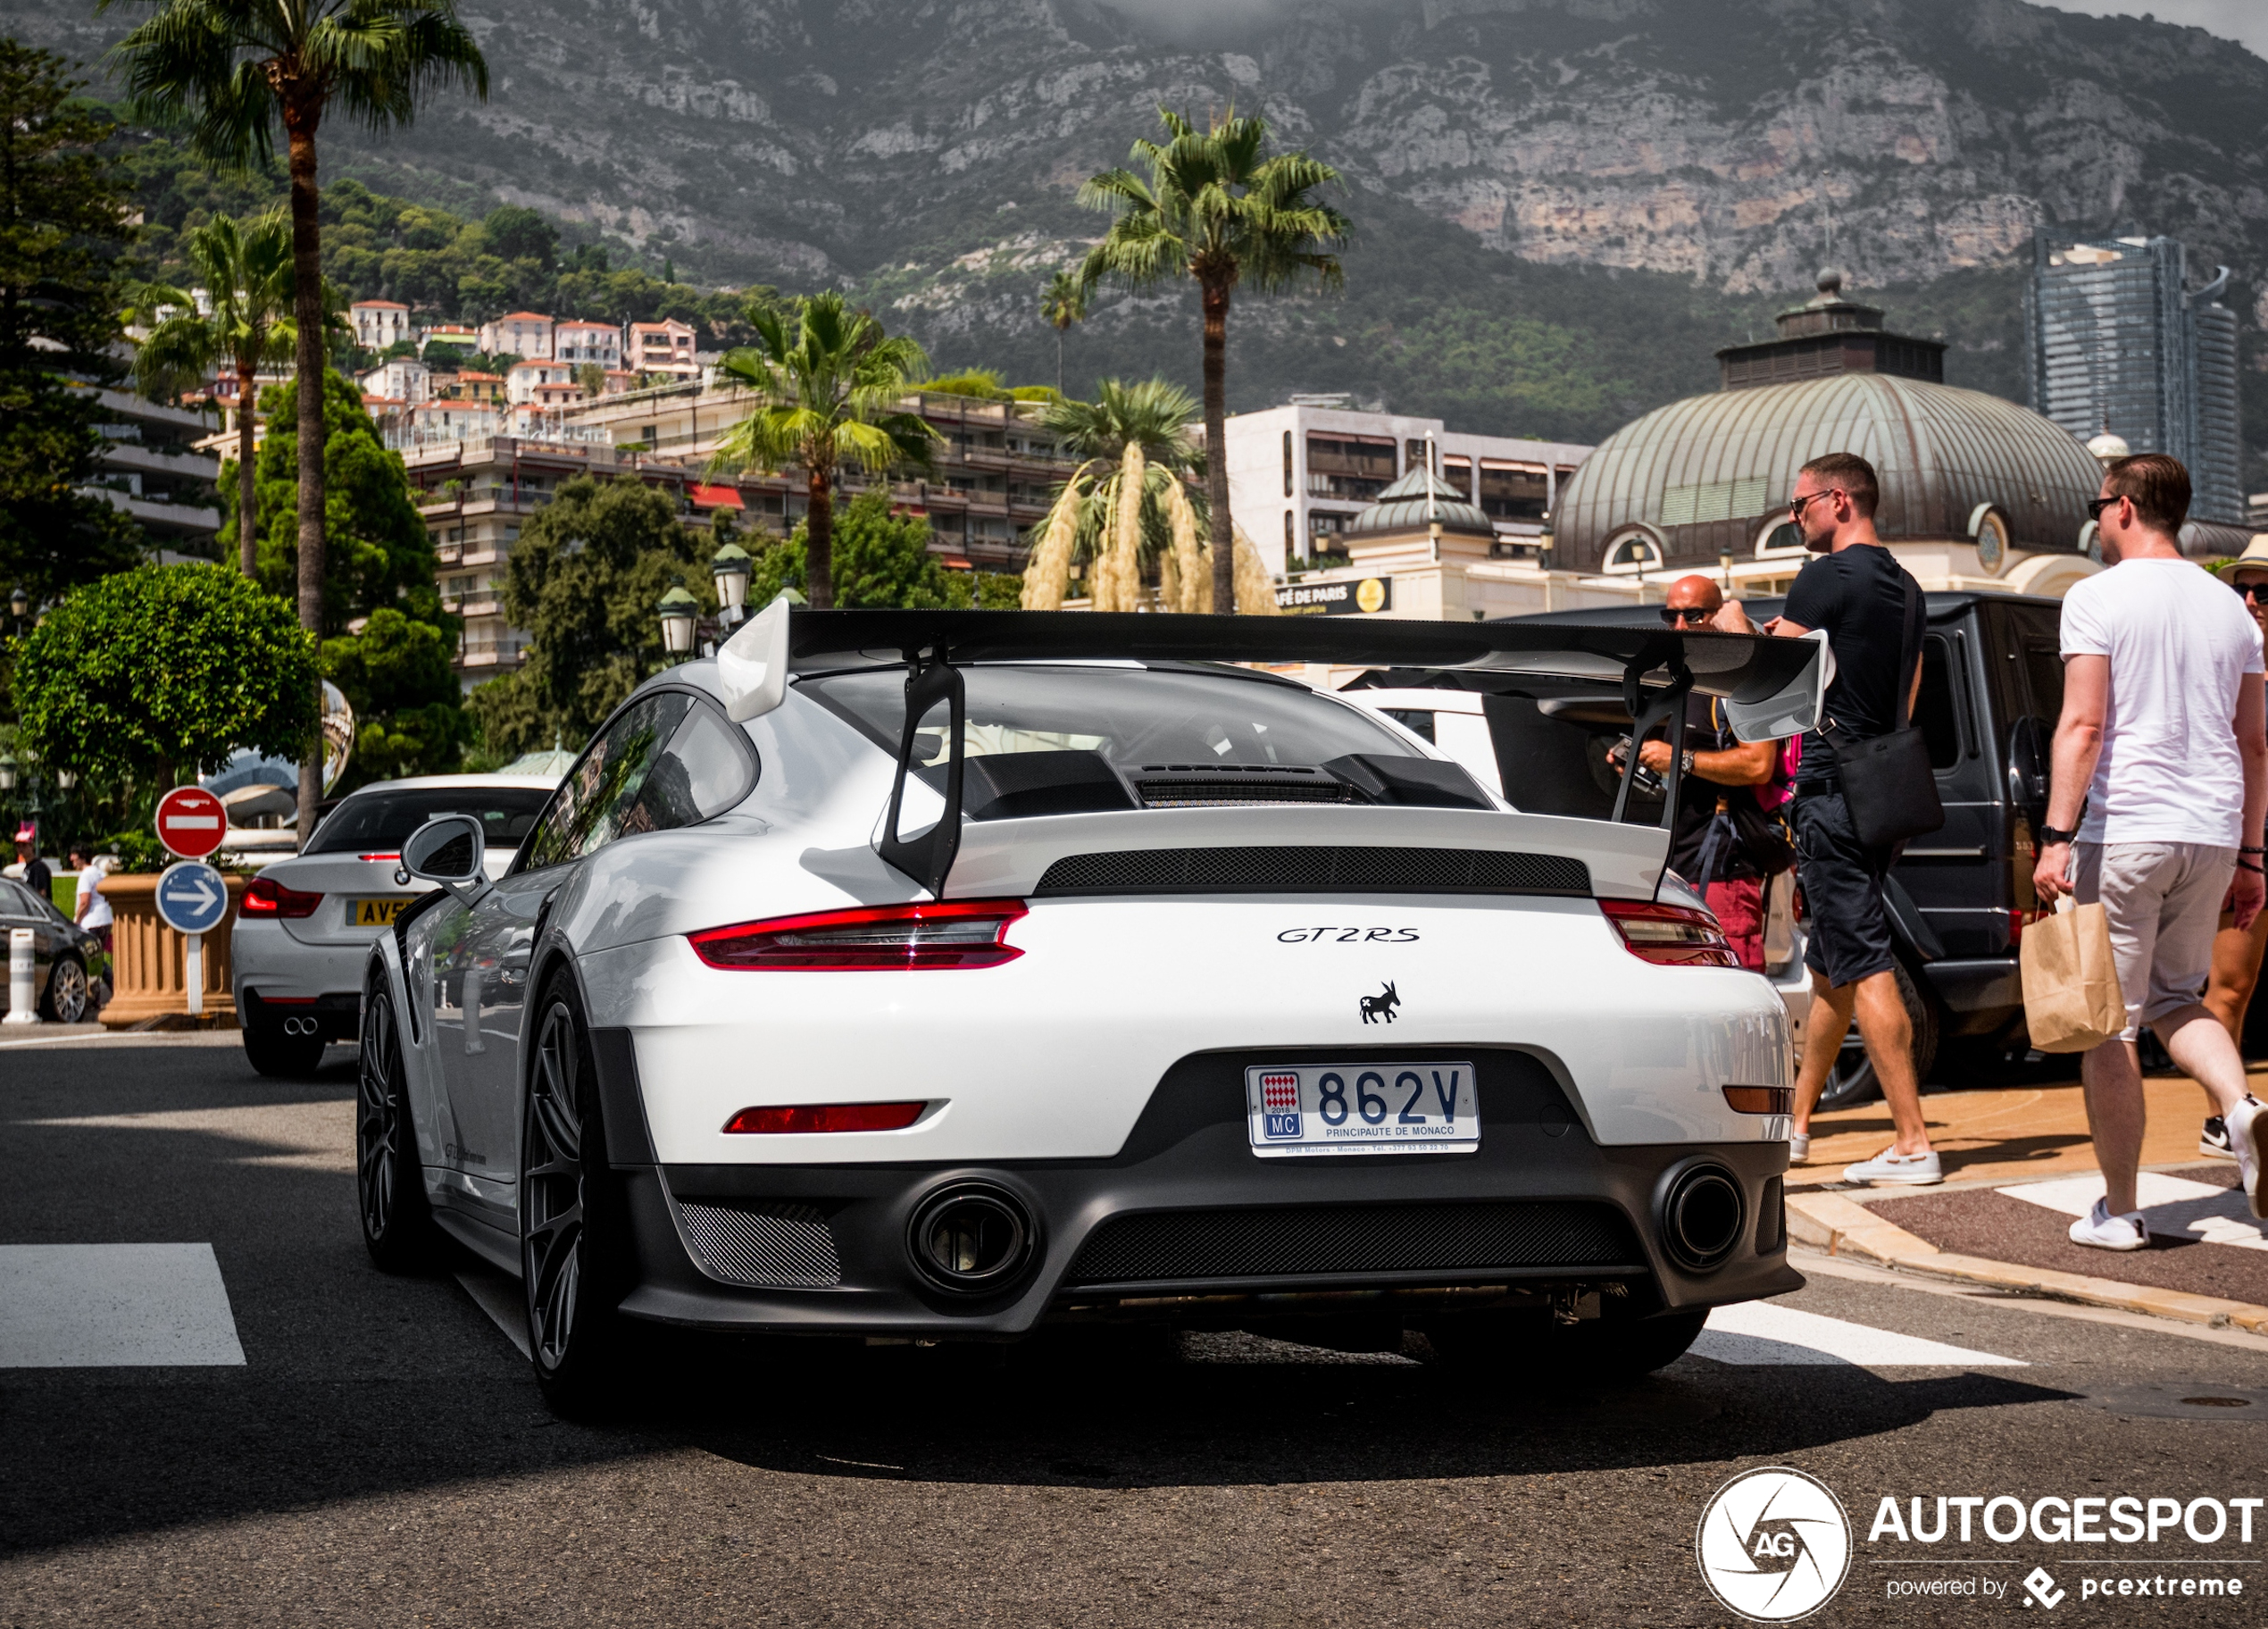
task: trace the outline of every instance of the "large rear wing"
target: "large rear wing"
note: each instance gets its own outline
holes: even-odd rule
[[[900,662],[908,667],[905,726],[880,853],[893,865],[938,894],[958,848],[963,771],[962,667],[976,663],[1080,660],[1297,664],[1538,675],[1617,686],[1639,733],[1664,722],[1681,748],[1686,697],[1695,692],[1723,699],[1728,720],[1742,740],[1785,738],[1817,726],[1826,679],[1823,642],[1717,632],[1598,625],[1008,611],[880,610],[809,611],[780,600],[765,609],[719,650],[718,674],[730,715],[743,721],[780,705],[790,674]],[[900,836],[898,822],[919,724],[941,704],[951,717],[943,817],[916,838]],[[1634,753],[1613,811],[1619,822],[1629,803]],[[1663,819],[1675,806],[1675,770]]]

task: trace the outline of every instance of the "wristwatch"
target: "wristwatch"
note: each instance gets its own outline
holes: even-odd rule
[[[1688,748],[1682,750],[1680,760],[1680,773],[1688,776],[1695,773],[1695,748]]]
[[[2037,837],[2041,847],[2069,845],[2075,840],[2076,834],[2074,831],[2063,830],[2042,824],[2038,831]]]

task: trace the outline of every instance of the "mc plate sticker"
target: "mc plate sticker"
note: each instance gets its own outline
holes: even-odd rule
[[[1457,1062],[1312,1064],[1252,1066],[1246,1073],[1250,1145],[1260,1157],[1313,1156],[1473,1152],[1480,1144],[1475,1072],[1471,1061]]]

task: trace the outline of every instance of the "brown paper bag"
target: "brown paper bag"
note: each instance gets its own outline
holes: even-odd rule
[[[2077,906],[2065,895],[2055,913],[2022,929],[2020,955],[2022,993],[2031,1046],[2045,1054],[2085,1051],[2122,1032],[2128,1019],[2114,962],[2105,909],[2099,903]]]

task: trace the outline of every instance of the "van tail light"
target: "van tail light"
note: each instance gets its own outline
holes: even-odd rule
[[[323,894],[294,890],[263,874],[251,880],[239,901],[239,913],[245,916],[298,919],[311,916],[321,904]]]
[[[1740,965],[1714,916],[1705,910],[1671,904],[1605,898],[1598,902],[1604,914],[1618,931],[1627,948],[1640,959],[1663,965],[1737,967]]]
[[[814,1133],[901,1130],[913,1124],[928,1107],[927,1100],[902,1102],[757,1107],[744,1108],[734,1115],[722,1127],[725,1133]]]
[[[1005,942],[1005,931],[1028,911],[1021,899],[944,901],[851,909],[769,919],[702,931],[688,935],[696,952],[709,966],[734,970],[836,971],[948,969],[991,967],[1017,958],[1023,951]]]

